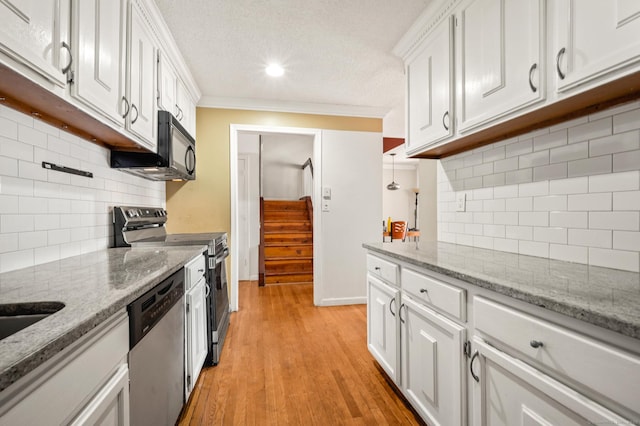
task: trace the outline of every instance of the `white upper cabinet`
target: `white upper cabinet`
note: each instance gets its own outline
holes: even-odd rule
[[[188,132],[191,135],[195,138],[195,118],[196,108],[195,104],[181,79],[178,78],[177,85],[177,118],[182,125]]]
[[[58,86],[64,87],[67,81],[66,72],[71,63],[70,47],[69,46],[70,0],[0,0],[0,50],[9,55],[19,60],[30,68]]]
[[[463,3],[459,10],[458,29],[459,51],[459,117],[459,130],[463,133],[513,113],[546,98],[546,90],[544,82],[545,10],[545,0],[471,0]]]
[[[419,151],[425,147],[448,138],[452,136],[454,127],[453,94],[453,17],[440,23],[418,49],[414,57],[408,60],[406,67],[407,82],[408,118],[408,136],[406,149],[408,153]]]
[[[562,93],[595,80],[599,84],[616,78],[630,70],[629,66],[640,63],[640,2],[635,0],[582,1],[577,0],[554,1],[554,31],[555,39],[553,55],[557,90]]]
[[[129,23],[128,52],[127,56],[128,64],[128,109],[126,116],[126,123],[127,129],[140,138],[150,150],[155,151],[157,147],[157,139],[156,76],[156,42],[147,19],[139,8],[136,2],[132,2],[130,10]]]
[[[177,85],[178,77],[166,54],[165,55],[161,50],[158,56],[158,87],[159,91],[158,98],[158,107],[160,110],[167,111],[173,114],[174,116],[178,114],[177,101]]]
[[[124,59],[126,30],[126,0],[102,0],[94,1],[74,0],[72,21],[73,27],[72,42],[75,60],[73,80],[71,87],[71,95],[99,112],[104,116],[120,126],[124,125],[124,115],[128,102],[125,98],[125,64]]]

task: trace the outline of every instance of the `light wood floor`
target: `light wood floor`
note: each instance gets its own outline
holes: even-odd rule
[[[366,305],[314,308],[311,284],[258,287],[256,282],[241,282],[239,295],[240,311],[231,315],[231,323],[219,365],[204,369],[179,422],[180,425],[416,425],[421,423],[388,384],[366,348]]]

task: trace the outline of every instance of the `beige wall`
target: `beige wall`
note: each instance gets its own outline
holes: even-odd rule
[[[167,209],[169,214],[167,228],[170,233],[223,231],[230,232],[231,221],[230,212],[230,198],[229,129],[231,124],[240,124],[308,128],[351,131],[382,132],[382,119],[286,113],[205,108],[197,108],[196,149],[197,153],[196,180],[187,182],[168,182],[166,186]]]
[[[438,160],[424,160],[420,160],[418,168],[420,195],[418,200],[419,204],[418,223],[421,234],[421,240],[426,241],[437,241],[437,166]]]

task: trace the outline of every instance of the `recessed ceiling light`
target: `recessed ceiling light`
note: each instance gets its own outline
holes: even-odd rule
[[[266,67],[265,72],[270,76],[275,77],[279,77],[283,75],[284,74],[284,70],[280,65],[272,63]]]

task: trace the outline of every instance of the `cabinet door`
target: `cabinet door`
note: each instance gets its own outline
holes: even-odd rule
[[[124,122],[123,114],[126,110],[126,100],[122,99],[125,94],[125,66],[124,62],[125,38],[125,26],[126,0],[100,0],[94,1],[74,0],[73,7],[73,40],[75,63],[74,81],[71,87],[71,94],[92,108],[96,109],[113,122],[122,126]]]
[[[62,87],[66,85],[67,77],[62,71],[71,61],[69,47],[70,0],[2,0],[0,6],[0,50],[17,59],[52,82]]]
[[[458,119],[461,133],[467,132],[484,124],[504,117],[545,99],[546,95],[544,72],[545,0],[469,0],[461,7],[458,20],[459,32],[459,72],[460,95]]]
[[[158,105],[159,109],[166,111],[168,111],[174,115],[178,115],[177,94],[176,92],[178,79],[175,71],[164,53],[160,51],[158,63],[158,86],[159,90]]]
[[[183,82],[178,78],[177,91],[177,106],[178,110],[177,115],[178,120],[191,136],[195,137],[195,105],[189,93],[185,87]]]
[[[611,80],[619,76],[616,72],[640,62],[640,2],[635,0],[583,1],[575,0],[554,1],[554,22],[555,48],[553,54],[557,90],[562,93],[580,85],[601,77],[605,80]]]
[[[393,381],[400,385],[400,377],[398,369],[399,357],[399,323],[397,319],[397,309],[399,305],[399,290],[384,283],[368,273],[367,278],[367,328],[367,341],[369,350]]]
[[[474,425],[491,426],[509,426],[516,425],[539,426],[575,426],[591,424],[596,425],[616,425],[633,424],[632,422],[613,413],[573,390],[568,388],[524,363],[486,344],[476,337],[473,342],[478,354],[474,356],[472,366],[479,381],[473,381],[474,415]]]
[[[188,395],[192,390],[199,375],[207,355],[206,298],[206,283],[203,277],[187,295],[186,300],[187,348],[187,376],[186,383]]]
[[[401,323],[402,361],[402,389],[412,405],[429,425],[466,425],[466,383],[463,347],[466,333],[464,328],[410,299],[403,296],[403,302],[400,319]]]
[[[92,426],[96,425],[105,426],[127,426],[130,424],[129,413],[129,377],[127,364],[123,364],[114,375],[99,391],[96,395],[85,408],[71,424],[73,426]]]
[[[408,86],[407,90],[408,108],[408,132],[407,149],[409,153],[418,151],[427,146],[445,139],[453,135],[453,79],[453,45],[452,41],[453,17],[442,22],[427,39],[418,54],[407,63],[406,71]]]
[[[127,117],[127,128],[144,142],[146,147],[155,152],[157,146],[156,75],[156,44],[151,30],[146,18],[133,1],[132,1],[130,13],[128,65],[129,75],[128,88],[130,107]]]

